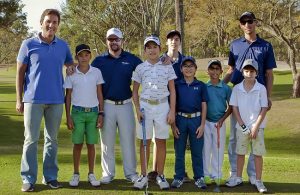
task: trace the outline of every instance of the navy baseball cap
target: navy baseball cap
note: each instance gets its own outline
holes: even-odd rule
[[[81,45],[76,46],[75,52],[77,56],[80,52],[84,51],[88,51],[87,52],[91,53],[90,47],[88,45],[84,44],[79,44]]]
[[[180,38],[181,41],[181,33],[179,31],[175,30],[170,30],[172,31],[169,31],[167,35],[167,39],[168,39],[176,35]]]
[[[213,59],[209,61],[208,64],[208,68],[212,65],[219,65],[221,69],[222,67],[222,66],[220,61],[216,59]]]
[[[253,20],[257,19],[256,18],[253,12],[247,12],[249,11],[242,13],[242,14],[239,19],[239,21],[241,21],[245,18],[248,17],[246,18],[251,18]]]
[[[186,61],[190,61],[191,62],[197,67],[196,60],[191,56],[185,56],[182,61],[181,64],[181,68],[183,66]]]

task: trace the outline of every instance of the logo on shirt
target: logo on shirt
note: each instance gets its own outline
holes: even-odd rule
[[[194,90],[199,90],[198,87],[194,87]]]
[[[256,53],[260,54],[263,53],[259,50],[255,50]]]
[[[128,62],[122,62],[122,64],[127,65],[131,63]]]

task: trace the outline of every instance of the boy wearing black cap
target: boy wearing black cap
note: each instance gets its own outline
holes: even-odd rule
[[[81,152],[84,140],[85,138],[88,152],[88,163],[89,167],[88,180],[93,187],[100,186],[100,181],[97,181],[94,174],[95,150],[94,144],[99,143],[99,132],[98,128],[101,128],[103,124],[103,118],[104,114],[103,109],[103,102],[102,87],[101,85],[104,81],[100,70],[89,65],[89,62],[91,58],[90,46],[83,44],[76,46],[76,58],[78,61],[78,65],[74,74],[67,76],[65,82],[64,86],[66,89],[66,98],[65,103],[67,123],[68,130],[72,130],[73,153],[74,173],[70,182],[69,183],[70,186],[74,187],[78,186],[80,177],[79,172],[79,168]],[[71,107],[72,104],[72,110],[70,113]]]
[[[187,57],[182,60],[181,69],[184,77],[180,80],[176,81],[175,85],[176,91],[176,117],[175,124],[172,125],[172,130],[174,137],[175,159],[175,172],[174,179],[171,185],[174,188],[180,188],[183,183],[183,179],[185,175],[185,156],[187,137],[189,137],[195,184],[198,188],[205,189],[206,185],[204,181],[203,164],[202,153],[204,141],[203,135],[204,131],[207,108],[206,102],[208,101],[207,87],[203,82],[199,81],[195,78],[197,67],[194,57]]]
[[[230,115],[232,110],[229,106],[229,102],[231,93],[230,87],[221,80],[220,81],[220,77],[223,71],[221,63],[219,60],[213,59],[208,62],[208,67],[207,72],[210,78],[206,85],[207,85],[208,95],[210,100],[207,104],[207,115],[205,124],[204,139],[203,159],[204,163],[204,170],[205,180],[206,184],[211,184],[213,180],[218,184],[225,182],[221,179],[222,177],[222,167],[224,155],[224,151],[226,135],[226,126],[224,122],[226,118]]]
[[[252,59],[246,59],[241,67],[244,80],[233,88],[232,94],[230,100],[230,104],[232,107],[234,115],[237,121],[236,126],[237,131],[236,136],[237,142],[236,146],[237,160],[237,176],[225,184],[229,187],[237,186],[243,183],[242,174],[245,158],[245,154],[247,153],[249,143],[251,146],[251,152],[254,156],[256,177],[255,185],[260,193],[268,192],[261,179],[262,175],[263,159],[262,157],[266,152],[264,141],[264,129],[266,125],[266,121],[265,118],[268,106],[267,92],[265,86],[261,84],[255,79],[258,74],[258,65],[256,61]]]

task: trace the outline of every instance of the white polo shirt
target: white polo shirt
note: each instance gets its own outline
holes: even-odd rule
[[[101,84],[105,83],[104,82],[101,71],[97,68],[90,66],[89,65],[89,69],[87,73],[83,73],[78,70],[78,66],[77,65],[75,73],[71,75],[66,77],[64,85],[64,88],[68,89],[72,89],[71,103],[74,105],[84,107],[93,107],[98,106],[99,102],[98,103],[97,92],[97,85]]]
[[[255,84],[252,89],[248,92],[244,89],[244,79],[242,82],[238,84],[233,88],[230,100],[230,105],[238,107],[239,112],[242,119],[245,124],[251,128],[252,128],[252,126],[256,121],[258,117],[262,107],[268,107],[267,91],[266,90],[265,86],[256,81],[255,80]],[[262,123],[261,122],[260,128],[265,128],[266,124],[266,117]],[[237,128],[241,127],[240,126],[237,122],[236,127]]]
[[[177,78],[174,70],[172,66],[170,65],[165,65],[160,61],[154,65],[150,63],[146,61],[138,65],[133,74],[132,79],[133,80],[141,84],[142,86],[142,91],[140,97],[145,99],[152,100],[162,99],[169,96],[168,83],[171,80],[173,80]]]

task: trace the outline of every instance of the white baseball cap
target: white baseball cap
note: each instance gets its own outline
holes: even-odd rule
[[[106,35],[106,39],[107,38],[112,35],[114,35],[118,37],[119,38],[123,38],[123,34],[121,30],[117,28],[112,28],[108,30]]]
[[[258,63],[253,59],[246,59],[243,64],[242,67],[243,70],[245,68],[243,67],[250,65],[248,66],[252,66],[257,72],[258,70]]]
[[[144,47],[148,42],[152,42],[151,41],[156,43],[156,44],[160,46],[160,41],[158,37],[154,35],[149,35],[151,36],[147,36],[144,41]]]

